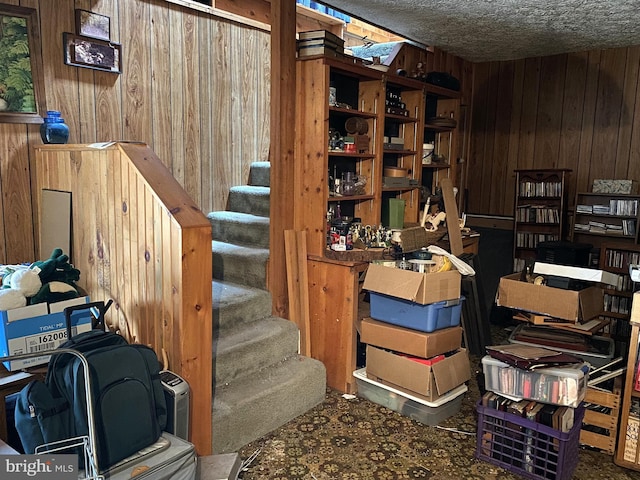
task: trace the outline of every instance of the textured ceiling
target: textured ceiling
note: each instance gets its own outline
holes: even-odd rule
[[[473,62],[515,59],[605,48],[640,45],[640,0],[390,0],[328,0],[323,3],[368,22],[396,33],[421,44],[438,47],[448,52]]]

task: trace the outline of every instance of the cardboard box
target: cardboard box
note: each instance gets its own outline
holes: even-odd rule
[[[462,327],[454,327],[438,330],[432,333],[426,333],[381,322],[366,317],[361,323],[360,334],[360,342],[419,357],[427,358],[444,353],[459,349],[462,344]]]
[[[4,357],[14,355],[36,353],[55,349],[67,340],[67,333],[64,312],[64,308],[89,302],[89,297],[80,297],[75,299],[49,304],[43,303],[10,310],[0,311],[0,356]],[[91,330],[92,316],[88,310],[75,312],[71,316],[72,335]],[[15,360],[3,362],[8,371],[12,371],[47,363],[50,356],[46,355],[22,360]]]
[[[529,283],[520,280],[520,272],[502,277],[499,283],[496,301],[496,305],[536,313],[552,317],[580,322],[588,321],[601,313],[603,308],[603,292],[601,288],[595,286],[578,291],[568,290]]]
[[[616,286],[618,283],[618,275],[601,270],[581,267],[553,264],[541,262],[535,262],[533,272],[537,274],[546,275],[551,275],[598,283],[604,283]]]
[[[461,349],[453,355],[431,365],[426,365],[412,360],[406,357],[399,355],[368,345],[366,351],[366,371],[369,378],[423,399],[427,401],[433,401],[467,381],[471,378],[470,363],[466,349]]]
[[[421,273],[373,264],[368,267],[363,285],[363,289],[400,298],[421,304],[428,304],[448,300],[460,299],[461,279],[460,272],[454,270],[438,273]]]

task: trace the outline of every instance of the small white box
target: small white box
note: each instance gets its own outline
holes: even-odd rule
[[[42,303],[9,310],[0,311],[0,356],[5,357],[15,355],[44,352],[55,349],[67,340],[67,332],[64,313],[64,308],[74,305],[89,303],[89,297],[79,297],[79,298],[51,304]],[[71,325],[72,335],[91,330],[92,326],[90,310],[74,312],[71,317]],[[47,363],[50,357],[48,354],[43,356],[20,360],[14,360],[3,362],[8,371],[12,371]]]
[[[533,272],[542,275],[552,275],[580,280],[600,283],[604,283],[615,286],[618,282],[618,275],[613,274],[602,270],[581,267],[553,264],[541,262],[535,262]]]

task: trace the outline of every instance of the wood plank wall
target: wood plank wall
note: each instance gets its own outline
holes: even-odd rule
[[[108,326],[132,342],[151,346],[160,359],[167,358],[168,368],[185,378],[190,387],[191,439],[200,454],[210,454],[212,445],[211,412],[212,391],[211,228],[209,221],[180,187],[158,157],[145,145],[124,144],[101,150],[88,148],[84,145],[62,145],[35,147],[37,163],[35,217],[40,217],[41,191],[45,189],[71,192],[72,225],[82,225],[73,231],[72,241],[75,266],[82,272],[79,284],[87,291],[93,301],[114,301],[106,316]]]
[[[481,180],[466,183],[468,194],[467,213],[513,216],[515,180],[513,170],[527,168],[568,168],[572,170],[568,181],[569,204],[573,205],[576,191],[590,191],[593,179],[602,178],[640,180],[640,85],[639,81],[640,47],[601,50],[512,61],[480,63],[474,65],[470,144],[467,166],[467,177]]]
[[[151,147],[203,212],[225,209],[229,187],[248,183],[250,162],[269,158],[270,33],[213,17],[208,13],[159,0],[132,1],[128,0],[1,0],[5,3],[38,9],[39,13],[47,109],[60,110],[70,128],[70,143],[122,140],[143,141]],[[42,144],[37,125],[0,123],[0,184],[2,204],[0,211],[0,264],[35,260],[34,226],[24,220],[32,217],[31,191],[33,162],[33,147]],[[62,32],[75,32],[74,11],[77,7],[110,16],[112,40],[123,45],[122,75],[68,66],[63,63]]]

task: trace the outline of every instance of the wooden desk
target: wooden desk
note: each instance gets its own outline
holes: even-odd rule
[[[470,234],[463,234],[462,238],[463,250],[464,253],[472,253],[477,255],[478,253],[480,234],[473,232]],[[449,241],[444,240],[439,241],[435,244],[448,251],[450,251]]]

